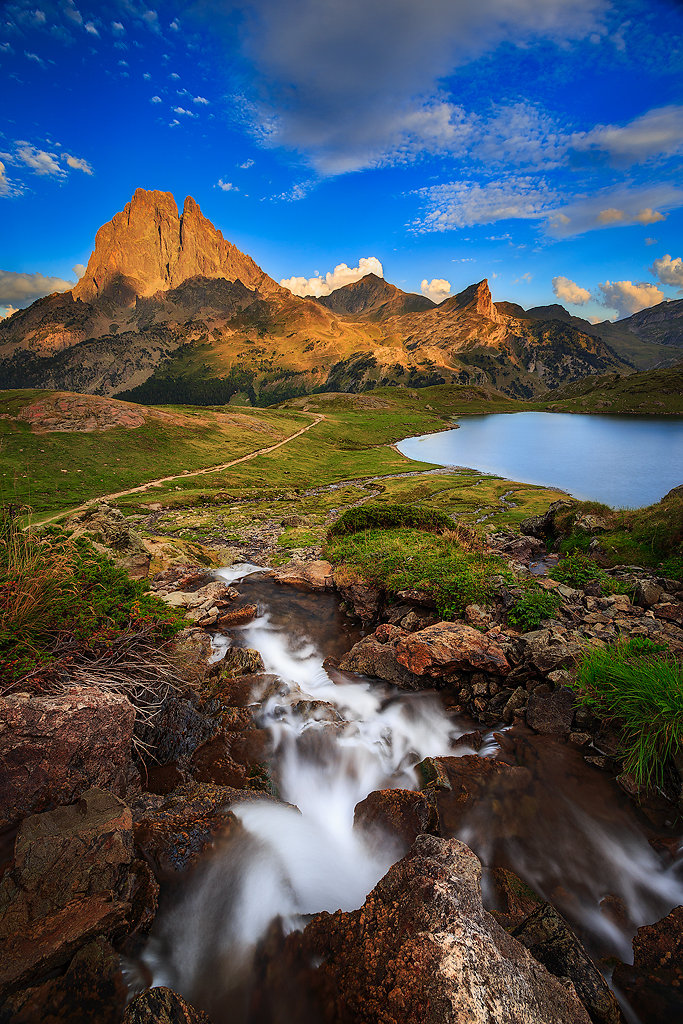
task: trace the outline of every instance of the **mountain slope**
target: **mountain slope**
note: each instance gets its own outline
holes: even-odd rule
[[[372,274],[320,301],[296,296],[278,284],[212,226],[189,196],[180,215],[171,194],[138,189],[128,205],[99,230],[85,275],[70,293],[48,296],[0,323],[0,387],[39,386],[111,396],[121,394],[139,401],[188,401],[198,404],[225,403],[233,397],[266,405],[317,390],[352,392],[389,384],[416,387],[445,383],[493,385],[509,395],[525,398],[591,373],[626,372],[632,368],[581,321],[532,316],[515,306],[494,306],[486,280],[472,285],[437,306],[423,296],[408,294]]]
[[[358,280],[335,290],[327,296],[320,297],[318,301],[327,308],[336,313],[348,316],[357,316],[367,320],[382,320],[392,316],[435,308],[435,303],[428,297],[414,293],[407,293],[374,274],[369,274]]]

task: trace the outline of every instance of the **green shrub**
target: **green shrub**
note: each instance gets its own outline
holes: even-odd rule
[[[537,629],[543,620],[554,616],[560,607],[560,599],[558,595],[544,590],[538,587],[526,589],[521,598],[507,611],[508,623],[525,632]]]
[[[36,667],[54,660],[75,644],[101,645],[136,627],[153,628],[153,633],[160,641],[171,637],[182,628],[182,620],[177,612],[149,593],[146,582],[131,579],[124,570],[97,552],[83,539],[73,542],[54,527],[41,536],[21,528],[18,508],[0,507],[0,680],[7,685]]]
[[[504,560],[499,556],[463,550],[453,535],[440,536],[414,528],[395,528],[386,530],[372,529],[331,538],[326,542],[325,553],[334,563],[345,565],[357,572],[366,580],[394,593],[413,588],[424,591],[434,598],[439,616],[444,619],[452,619],[460,615],[469,603],[486,603],[492,598],[501,579],[511,584],[513,578]]]
[[[439,533],[455,529],[455,524],[451,517],[439,510],[417,505],[389,504],[365,504],[356,508],[347,509],[328,530],[328,538],[338,537],[357,533],[371,529],[390,529],[400,527]]]
[[[648,639],[636,637],[599,649],[585,651],[578,666],[576,680],[579,702],[591,708],[602,719],[617,726],[621,730],[624,765],[640,785],[662,784],[665,765],[683,741],[683,668],[673,659],[663,655],[664,648]]]
[[[634,584],[628,581],[614,579],[607,573],[589,556],[576,551],[567,555],[548,573],[550,577],[569,586],[580,587],[593,582],[597,582],[603,594],[624,594],[632,598],[634,589]]]

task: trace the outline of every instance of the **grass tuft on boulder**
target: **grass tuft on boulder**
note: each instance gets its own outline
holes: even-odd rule
[[[384,530],[398,528],[404,528],[440,534],[455,529],[455,524],[452,518],[440,510],[418,505],[392,504],[365,504],[356,508],[352,508],[344,512],[328,531],[328,539],[359,533],[368,530]]]

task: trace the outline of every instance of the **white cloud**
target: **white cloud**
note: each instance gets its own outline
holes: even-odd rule
[[[157,104],[162,102],[162,98],[158,95],[154,95],[149,101],[153,104]]]
[[[158,13],[154,9],[149,9],[142,14],[142,19],[153,31],[158,33],[160,31],[159,24]]]
[[[56,154],[47,152],[28,144],[19,143],[15,158],[33,170],[37,175],[45,176],[64,177],[66,173],[60,165]]]
[[[657,244],[658,244],[658,239],[657,239],[653,237],[646,237],[645,240],[645,245],[647,246],[651,246]]]
[[[65,152],[62,157],[71,169],[79,170],[89,175],[93,175],[93,168],[85,159],[76,157]]]
[[[423,279],[421,283],[421,293],[434,301],[438,304],[451,294],[451,283],[444,279],[433,279],[430,281]]]
[[[235,185],[233,183],[224,181],[221,178],[217,183],[217,187],[226,192],[231,191],[239,191],[239,188]]]
[[[72,267],[73,272],[79,280],[84,274],[86,270],[86,266],[82,264],[77,264]]]
[[[150,72],[146,72],[144,73],[143,74],[143,78],[146,82],[147,81],[151,80],[152,77]]]
[[[544,181],[527,176],[521,176],[482,184],[471,181],[461,181],[419,189],[417,194],[427,201],[426,213],[414,226],[418,232],[442,231],[510,219],[539,219],[549,215],[556,198]]]
[[[664,256],[654,260],[653,264],[649,271],[663,284],[668,285],[678,288],[683,293],[683,257],[672,258],[668,253]]]
[[[307,154],[318,171],[333,174],[377,165],[387,159],[413,158],[422,148],[459,147],[462,132],[469,133],[460,108],[443,100],[439,83],[453,71],[505,43],[522,47],[542,38],[561,45],[602,32],[602,17],[608,6],[607,0],[490,0],[467,3],[450,0],[395,0],[391,5],[360,0],[289,0],[244,0],[243,53],[255,68],[251,78],[258,83],[258,94],[248,115],[261,142],[286,146]],[[224,0],[204,0],[201,13],[211,21],[212,29],[234,41],[234,24]],[[520,130],[518,144],[528,148],[528,138]],[[263,135],[264,122],[272,127]]]
[[[548,218],[547,231],[555,237],[571,237],[588,231],[636,224],[647,225],[663,221],[669,211],[683,206],[683,189],[672,185],[662,184],[642,187],[629,186],[600,190],[588,196],[580,197],[553,211]]]
[[[2,305],[0,308],[0,319],[3,319],[9,317],[19,310],[17,308],[10,305]]]
[[[196,104],[201,105],[208,105],[209,103],[208,99],[207,99],[202,96],[195,96],[192,101]]]
[[[176,32],[180,31],[180,25],[177,19],[177,18],[170,23],[169,28],[174,31]]]
[[[170,79],[174,80],[178,80],[180,79],[180,75],[178,73],[174,72],[169,75]]]
[[[86,32],[96,37],[99,37],[99,32],[95,25],[92,21],[88,21],[84,27]]]
[[[113,21],[111,25],[112,31],[115,35],[120,35],[125,33],[125,29],[123,24],[118,21]]]
[[[327,272],[324,278],[320,275],[311,278],[299,277],[293,277],[281,280],[280,284],[299,296],[313,296],[318,297],[328,295],[333,291],[343,286],[357,281],[371,273],[380,277],[384,276],[382,263],[375,257],[361,257],[357,267],[350,267],[344,263],[338,264],[332,272]]]
[[[174,119],[170,122],[169,123],[169,127],[173,127],[178,126],[180,125],[180,121],[178,119]]]
[[[193,112],[180,106],[177,106],[173,108],[174,113],[179,114],[177,115],[192,117],[198,116]]]
[[[240,169],[244,169],[245,170],[251,168],[254,164],[254,159],[247,159],[246,161],[238,165]]]
[[[601,125],[582,135],[574,135],[572,141],[573,147],[578,150],[603,151],[615,161],[628,164],[642,162],[654,157],[671,156],[683,150],[683,105],[671,105],[651,110],[623,126]]]
[[[0,306],[16,305],[20,307],[27,306],[38,298],[51,293],[68,291],[73,287],[73,283],[56,277],[48,277],[38,273],[25,273],[0,270]]]
[[[20,186],[16,184],[6,176],[6,168],[4,163],[0,160],[0,197],[4,197],[6,198],[20,194],[22,190]]]
[[[81,13],[75,6],[72,0],[68,0],[64,7],[64,12],[67,17],[75,23],[79,25],[83,25],[83,19]]]
[[[589,301],[591,297],[591,293],[587,289],[583,288],[567,277],[561,275],[553,278],[552,283],[553,291],[556,297],[565,302],[571,305],[583,305]]]
[[[664,298],[663,292],[653,284],[642,282],[638,284],[626,280],[615,282],[607,281],[599,286],[603,296],[602,304],[617,311],[618,318],[627,317],[642,309],[651,307],[661,302]]]
[[[25,57],[29,60],[39,64],[39,65],[44,66],[44,61],[40,56],[33,52],[27,51],[25,49],[24,53]]]

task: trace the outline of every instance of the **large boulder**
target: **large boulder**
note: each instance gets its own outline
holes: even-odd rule
[[[418,677],[397,661],[397,644],[408,634],[401,627],[389,624],[381,624],[374,632],[360,641],[344,656],[339,665],[341,671],[361,674],[386,680],[404,689],[419,689],[425,684]]]
[[[459,841],[420,835],[407,856],[394,865],[368,896],[363,907],[353,913],[318,914],[301,935],[289,936],[287,952],[298,951],[304,963],[318,962],[317,968],[308,968],[307,979],[318,997],[321,1017],[325,1024],[486,1024],[588,1024],[590,1019],[571,984],[560,982],[482,908],[480,862],[470,849]]]
[[[501,761],[473,754],[459,757],[451,756],[424,759],[416,768],[424,791],[435,793],[437,807],[442,835],[451,836],[457,834],[470,815],[492,815],[498,827],[502,827],[511,838],[528,824],[527,817],[534,811],[528,807],[532,778],[528,767],[512,766]]]
[[[567,687],[560,687],[548,695],[535,692],[530,693],[526,714],[527,723],[537,732],[548,735],[568,735],[572,727],[576,705],[576,694]]]
[[[383,595],[380,590],[367,582],[345,566],[335,568],[333,575],[334,588],[339,592],[346,603],[365,624],[375,621],[382,605]]]
[[[135,710],[126,697],[93,687],[72,686],[63,693],[41,696],[24,693],[11,694],[0,699],[0,829],[29,814],[73,801],[85,791],[95,786],[123,797],[135,776],[132,767],[132,744]]]
[[[167,987],[155,987],[145,991],[132,1000],[125,1012],[123,1019],[123,1024],[211,1024],[210,1019],[206,1013],[196,1009],[186,1002],[182,996]]]
[[[380,837],[388,835],[396,839],[399,844],[408,849],[419,834],[439,834],[439,823],[434,799],[431,794],[400,789],[372,791],[365,799],[356,805],[354,815],[354,827],[360,828],[368,834],[379,833]]]
[[[674,1021],[683,1019],[683,907],[677,907],[659,922],[639,928],[633,941],[634,959],[633,965],[618,964],[614,972],[614,984],[626,997],[640,1019],[651,1024],[670,1024]]]
[[[574,664],[580,656],[581,648],[578,642],[563,631],[550,629],[542,629],[527,633],[521,636],[517,643],[517,660],[524,665],[530,665],[541,675],[546,675],[554,670]]]
[[[16,836],[14,864],[0,882],[0,989],[9,990],[42,980],[48,973],[67,964],[81,947],[99,935],[116,940],[136,929],[150,925],[156,908],[157,889],[145,864],[134,861],[131,811],[118,798],[102,790],[91,789],[75,804],[25,818]]]
[[[273,571],[271,575],[275,582],[308,591],[322,591],[333,587],[333,566],[326,560],[316,560],[309,562],[294,562]]]
[[[457,622],[438,622],[403,638],[397,643],[396,654],[398,662],[415,675],[437,677],[459,670],[483,672],[504,676],[509,672],[510,666],[502,649],[494,639],[463,623]]]

